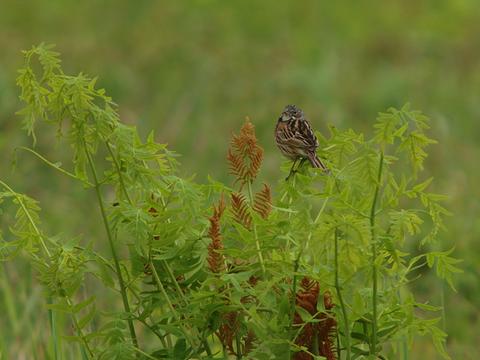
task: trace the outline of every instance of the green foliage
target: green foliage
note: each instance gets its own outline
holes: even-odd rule
[[[419,180],[426,156],[426,146],[435,142],[426,135],[428,118],[406,106],[379,114],[373,139],[350,130],[330,129],[329,137],[320,136],[322,153],[332,171],[328,176],[304,165],[290,181],[281,180],[271,199],[270,186],[255,182],[263,151],[257,146],[253,125],[245,124],[235,144],[242,152],[229,152],[238,169],[249,155],[249,175],[232,181],[236,189],[214,181],[202,185],[180,176],[174,153],[155,141],[153,132],[143,142],[134,127],[121,123],[113,101],[86,75],[64,75],[57,54],[44,44],[25,52],[25,64],[17,80],[25,106],[20,112],[26,132],[35,139],[38,121],[54,126],[58,137],[67,139],[73,149],[72,172],[36,154],[52,168],[78,180],[86,191],[95,191],[106,237],[91,240],[86,247],[76,238],[43,235],[40,228],[38,203],[1,182],[0,201],[11,200],[15,219],[0,244],[2,259],[7,260],[21,253],[33,263],[37,277],[46,290],[47,308],[52,314],[67,314],[75,333],[64,338],[79,344],[83,358],[116,359],[146,358],[150,359],[225,358],[229,356],[258,359],[331,357],[325,347],[307,336],[309,329],[320,329],[330,320],[327,336],[339,337],[330,343],[340,359],[391,358],[402,354],[406,357],[418,335],[430,335],[440,355],[449,359],[445,349],[446,334],[438,327],[440,308],[415,299],[408,284],[421,280],[420,273],[430,268],[452,287],[459,260],[450,256],[452,251],[430,251],[448,213],[441,204],[443,196],[426,191],[433,179]],[[117,301],[103,310],[86,277],[93,277],[96,288],[102,286],[119,294]],[[111,253],[107,258],[95,250],[95,242],[108,241]]]

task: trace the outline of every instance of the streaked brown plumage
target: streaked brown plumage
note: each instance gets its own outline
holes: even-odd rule
[[[316,154],[316,149],[320,145],[313,131],[302,110],[294,105],[287,105],[278,120],[275,130],[275,138],[277,145],[284,156],[294,161],[293,166],[298,159],[308,159],[313,167],[322,169],[328,171],[327,167],[323,163]]]

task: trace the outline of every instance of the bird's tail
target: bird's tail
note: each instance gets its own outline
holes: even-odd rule
[[[314,168],[321,168],[323,171],[328,172],[328,168],[326,166],[318,157],[315,152],[311,152],[313,153],[308,154],[308,158],[311,164]]]

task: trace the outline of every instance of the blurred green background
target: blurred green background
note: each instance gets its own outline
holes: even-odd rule
[[[228,180],[225,156],[230,132],[238,130],[246,115],[251,117],[266,155],[263,177],[274,184],[279,179],[281,158],[274,146],[272,134],[275,122],[284,105],[294,103],[302,107],[315,128],[325,133],[328,124],[370,133],[377,113],[391,106],[401,107],[406,101],[432,118],[432,137],[439,139],[439,144],[431,147],[425,174],[435,176],[434,191],[449,194],[448,208],[454,213],[441,237],[442,249],[455,247],[455,256],[464,259],[464,273],[456,278],[457,294],[445,287],[446,330],[449,334],[448,347],[453,359],[478,359],[480,355],[480,216],[480,105],[480,4],[477,0],[325,1],[237,0],[149,1],[2,0],[0,14],[0,176],[18,190],[39,199],[44,210],[45,228],[52,233],[82,234],[88,238],[102,231],[93,220],[98,214],[92,212],[81,187],[53,172],[28,154],[20,154],[16,172],[10,172],[14,146],[32,144],[20,130],[20,119],[13,114],[20,108],[15,80],[17,70],[22,64],[21,50],[42,42],[57,44],[66,72],[99,75],[99,84],[117,101],[122,121],[138,124],[143,135],[155,128],[157,139],[181,154],[183,174],[195,173],[202,182],[209,175],[221,180]],[[46,319],[38,315],[44,297],[33,280],[25,280],[29,265],[4,265],[0,290],[0,312],[7,314],[0,323],[13,331],[2,334],[0,346],[16,349],[30,359],[26,348],[37,346],[34,340],[21,340],[25,331],[31,332],[33,338],[42,337]],[[435,281],[424,281],[418,291],[422,298],[436,305],[441,302],[442,290]],[[37,149],[52,161],[62,160],[63,149],[52,146],[51,136],[41,134]],[[411,358],[436,359],[432,345],[420,343]]]

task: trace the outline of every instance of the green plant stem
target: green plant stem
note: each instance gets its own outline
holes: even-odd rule
[[[21,146],[16,148],[15,147],[15,152],[17,152],[17,150],[23,150],[31,153],[49,166],[53,168],[67,176],[80,181],[89,186],[95,186],[86,180],[78,177],[74,174],[69,172],[61,167],[60,165],[53,163],[32,149],[31,149],[27,147]]]
[[[375,186],[374,195],[371,208],[370,215],[371,246],[372,254],[371,264],[372,268],[372,315],[372,336],[370,348],[370,354],[376,357],[377,329],[377,300],[378,286],[376,258],[377,258],[376,236],[375,231],[376,209],[377,200],[380,187],[381,183],[381,179],[383,167],[384,154],[382,149],[380,153],[378,170],[377,179]]]
[[[155,334],[162,344],[163,348],[167,348],[167,346],[164,338],[165,336],[161,334],[152,326],[147,323],[146,320],[140,318],[137,320],[141,323],[153,333]]]
[[[57,331],[56,326],[56,319],[55,314],[50,308],[48,312],[50,325],[52,339],[53,343],[54,353],[54,358],[55,360],[59,359],[59,344]],[[53,299],[49,296],[47,299],[47,304],[53,304]]]
[[[105,143],[108,150],[111,156],[117,172],[119,177],[119,180],[121,187],[128,202],[132,205],[132,202],[130,198],[124,182],[123,175],[121,171],[120,166],[116,158],[109,142],[107,140]]]
[[[237,331],[235,335],[236,348],[237,352],[236,357],[237,360],[242,359],[241,347],[241,343],[240,338],[238,331]]]
[[[183,328],[181,324],[181,319],[175,308],[162,283],[160,279],[153,263],[151,259],[149,261],[149,265],[153,275],[158,288],[164,297],[172,313],[178,322],[180,327]],[[183,330],[186,338],[191,345],[193,347],[197,346],[196,345],[192,338],[190,336],[188,332],[184,328]]]
[[[208,340],[205,338],[203,336],[201,340],[205,350],[206,351],[208,356],[211,357],[213,356],[212,352],[208,343]]]
[[[140,354],[144,356],[149,359],[155,360],[159,358],[157,358],[152,356],[138,348],[133,349]]]
[[[74,325],[76,329],[78,335],[81,339],[91,359],[92,357],[93,359],[93,353],[89,346],[88,342],[80,326],[79,325],[76,315],[72,312],[71,314]],[[66,301],[71,310],[74,306],[71,301],[69,297],[70,296],[65,296]]]
[[[402,359],[404,360],[408,360],[408,342],[407,335],[405,334],[404,333],[399,341],[400,354]],[[403,298],[402,294],[402,291],[403,285],[399,285],[397,291],[398,302],[402,307],[404,304]],[[395,275],[395,280],[397,284],[402,284],[402,280],[398,274]],[[389,227],[387,231],[387,235],[390,233],[391,227]]]
[[[162,263],[169,276],[175,287],[180,297],[186,306],[188,303],[187,299],[186,299],[182,290],[179,285],[177,280],[175,277],[171,268],[167,262],[166,260],[162,260]]]
[[[108,150],[111,156],[116,170],[118,175],[121,188],[129,204],[134,205],[128,193],[118,161],[114,153],[110,143],[107,140],[105,143]],[[185,297],[167,261],[163,260],[162,262],[165,268],[176,288],[179,295],[182,299],[186,306],[188,302]],[[201,340],[205,348],[205,350],[209,356],[212,355],[211,350],[207,341],[203,337]],[[157,276],[157,280],[159,280],[158,275]],[[163,206],[166,206],[165,202]],[[153,266],[153,263],[150,264]]]
[[[339,232],[338,228],[335,228],[334,237],[334,252],[335,252],[334,256],[335,276],[335,286],[341,309],[345,328],[345,346],[347,354],[346,356],[346,360],[350,360],[351,358],[350,333],[350,329],[348,317],[345,304],[343,298],[341,291],[339,280],[339,273],[338,252]],[[340,348],[338,348],[339,354],[340,359]]]
[[[177,280],[175,277],[171,268],[166,260],[162,260],[162,262],[166,270],[178,293],[180,298],[181,298],[185,305],[186,306],[188,305],[188,301],[179,285]],[[204,337],[196,331],[196,328],[193,328],[194,335],[198,337],[204,346],[205,350],[206,351],[208,355],[211,355],[212,353],[208,343]]]
[[[440,284],[441,290],[440,288],[441,299],[440,297],[441,302],[442,322],[442,329],[445,333],[447,329],[446,320],[445,301],[445,287],[443,282],[441,282]]]
[[[132,340],[133,345],[138,348],[138,343],[133,322],[130,316],[131,312],[123,276],[122,275],[118,256],[115,247],[110,227],[106,213],[102,196],[100,190],[100,186],[96,170],[93,161],[89,152],[88,152],[86,143],[84,141],[84,147],[88,163],[94,179],[94,186],[99,206],[110,246],[120,286],[120,290],[125,311],[129,314],[129,318],[127,319],[129,330]]]
[[[299,266],[299,262],[302,254],[303,249],[300,249],[300,250],[294,262],[293,270],[292,291],[292,299],[290,309],[290,325],[293,329],[295,313],[296,311],[296,302],[297,280],[297,275]],[[292,357],[291,356],[291,347],[289,347],[288,352],[288,358]],[[299,329],[293,340],[294,342],[299,333],[300,333],[301,329]]]
[[[260,245],[257,232],[256,225],[254,222],[253,226],[253,230],[256,247],[259,259],[263,274],[265,275],[266,274],[266,270]],[[252,189],[251,182],[247,182],[249,195],[250,199],[250,204],[253,208],[254,200],[253,193]]]

